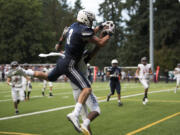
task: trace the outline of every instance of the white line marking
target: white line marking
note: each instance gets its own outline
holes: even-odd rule
[[[18,115],[13,116],[5,117],[0,118],[0,121],[5,120],[13,119],[22,117],[35,115],[49,112],[57,111],[66,109],[74,107],[74,105],[68,105],[70,106],[66,106],[50,109],[41,111],[29,113]],[[122,96],[122,98],[126,98],[138,96],[145,94],[143,93],[137,93],[139,94],[135,94],[124,96]],[[167,89],[169,90],[165,90],[155,91],[149,92],[149,94],[153,93],[168,92],[173,90],[171,89]],[[99,100],[99,103],[106,102],[106,99],[102,100]],[[110,100],[117,100],[117,98],[113,98]]]

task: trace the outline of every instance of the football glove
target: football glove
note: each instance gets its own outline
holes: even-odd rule
[[[102,31],[102,33],[103,37],[107,35],[111,36],[115,33],[113,31],[109,29],[106,29]]]

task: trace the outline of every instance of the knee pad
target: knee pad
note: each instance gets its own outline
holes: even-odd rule
[[[100,116],[101,111],[99,106],[94,107],[91,111],[99,112],[98,113]]]

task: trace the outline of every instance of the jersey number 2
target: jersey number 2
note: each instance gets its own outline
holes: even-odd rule
[[[70,44],[71,36],[73,32],[73,29],[70,29],[69,34],[67,40],[67,44],[69,45]]]

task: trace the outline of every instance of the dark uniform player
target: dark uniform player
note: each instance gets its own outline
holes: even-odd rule
[[[93,22],[95,18],[94,14],[88,11],[80,10],[77,17],[77,22],[71,25],[67,33],[67,35],[65,35],[67,39],[65,49],[65,57],[61,59],[58,60],[55,68],[48,74],[43,72],[37,71],[25,72],[25,74],[30,75],[31,75],[38,78],[43,79],[50,81],[56,81],[58,77],[64,74],[77,86],[82,90],[81,94],[79,95],[78,102],[75,106],[74,111],[66,116],[71,121],[75,128],[78,132],[82,132],[81,131],[79,123],[79,117],[82,106],[86,101],[88,97],[91,92],[91,87],[88,81],[80,71],[77,66],[77,65],[79,61],[82,57],[86,44],[89,42],[96,44],[99,48],[105,46],[106,42],[109,40],[112,33],[111,31],[105,33],[104,37],[100,38],[99,38],[94,34],[103,27],[97,27],[93,30],[91,27]],[[60,38],[60,41],[58,46],[56,46],[56,49],[60,48],[61,42],[61,40],[64,37]],[[88,116],[89,120],[93,120],[93,116]],[[20,70],[19,73],[21,72]]]
[[[118,97],[118,105],[121,106],[122,106],[122,102],[120,101],[121,97],[121,87],[119,79],[120,76],[121,78],[121,70],[122,69],[118,68],[118,62],[116,59],[112,60],[111,65],[112,63],[112,67],[109,68],[107,72],[107,76],[111,77],[110,78],[110,89],[111,91],[109,95],[108,93],[107,100],[108,102],[112,94],[113,96],[115,91],[116,90]]]

